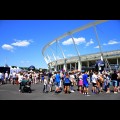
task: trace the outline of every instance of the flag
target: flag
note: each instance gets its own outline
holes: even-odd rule
[[[101,55],[101,61],[103,61],[103,57]]]

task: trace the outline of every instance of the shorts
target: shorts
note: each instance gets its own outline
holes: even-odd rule
[[[96,87],[98,85],[96,83],[92,83],[93,87]]]
[[[117,80],[112,80],[114,88],[115,87],[117,87],[117,82],[118,84]]]
[[[100,83],[100,87],[104,86],[103,85],[103,83]]]
[[[64,83],[64,86],[70,86],[70,83]]]
[[[84,87],[88,88],[89,85],[87,84],[83,84]]]
[[[56,85],[58,88],[60,86],[60,82],[56,82],[55,86]]]

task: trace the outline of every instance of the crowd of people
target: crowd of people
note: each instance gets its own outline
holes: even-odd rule
[[[55,83],[56,87],[55,92],[57,92],[61,91],[61,87],[62,87],[65,94],[73,92],[75,92],[74,88],[76,88],[73,86],[78,86],[78,89],[79,93],[87,95],[89,95],[90,87],[90,85],[92,85],[92,89],[91,90],[93,94],[98,94],[103,92],[104,90],[107,94],[108,93],[112,92],[116,94],[116,93],[120,92],[120,71],[106,71],[98,72],[94,71],[90,70],[92,71],[76,72],[77,73],[71,72],[66,72],[65,74],[61,72],[62,73],[58,72],[56,73],[51,76],[51,79],[52,77],[54,82],[55,80]],[[62,84],[64,86],[61,86],[61,82]],[[113,87],[110,87],[111,86]],[[114,89],[111,89],[112,88]]]
[[[48,73],[47,75],[32,71],[33,72],[22,72],[16,73],[15,70],[12,74],[11,72],[9,75],[7,70],[6,73],[0,73],[0,85],[9,83],[15,85],[15,84],[19,85],[19,91],[21,92],[23,88],[22,86],[23,86],[27,85],[30,89],[31,85],[32,84],[36,84],[38,83],[43,84],[43,93],[49,92],[53,92],[58,93],[62,92],[66,94],[72,93],[78,91],[80,94],[89,95],[91,90],[92,94],[98,94],[104,92],[109,93],[113,92],[115,94],[119,92],[120,92],[120,69],[119,71],[113,70],[115,71],[107,71],[103,70],[102,72],[98,72],[90,70],[90,71],[74,71],[65,72],[61,71],[52,73]],[[75,90],[75,89],[77,85],[77,90]],[[54,87],[56,89],[53,91]],[[92,87],[92,88],[90,87],[91,85]]]

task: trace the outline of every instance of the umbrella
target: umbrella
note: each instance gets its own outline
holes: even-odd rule
[[[35,70],[35,66],[32,65],[27,69],[31,70]]]

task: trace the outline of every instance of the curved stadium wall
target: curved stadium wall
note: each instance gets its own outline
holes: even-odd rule
[[[108,68],[115,69],[119,67],[120,65],[120,50],[116,50],[103,52],[101,50],[97,52],[83,55],[80,55],[79,50],[77,47],[76,43],[75,45],[75,40],[73,36],[75,34],[81,31],[97,25],[103,23],[107,21],[108,20],[97,20],[97,21],[90,23],[84,26],[78,28],[69,32],[68,32],[57,38],[45,45],[42,51],[42,54],[47,64],[50,71],[52,70],[55,71],[63,70],[68,71],[75,70],[79,70],[79,71],[83,69],[90,68],[90,69],[95,68],[95,62],[101,58],[101,54],[102,55],[104,60],[107,61],[106,64],[106,69]],[[64,54],[64,49],[61,47],[60,42],[61,41],[65,40],[63,39],[71,39],[73,43],[73,47],[76,54],[74,56],[68,57]],[[61,57],[58,57],[58,54],[55,54],[55,52],[61,54]],[[99,49],[101,47],[98,40]],[[47,55],[50,54],[52,55]],[[58,50],[59,48],[59,52]],[[71,52],[70,50],[69,52]]]

